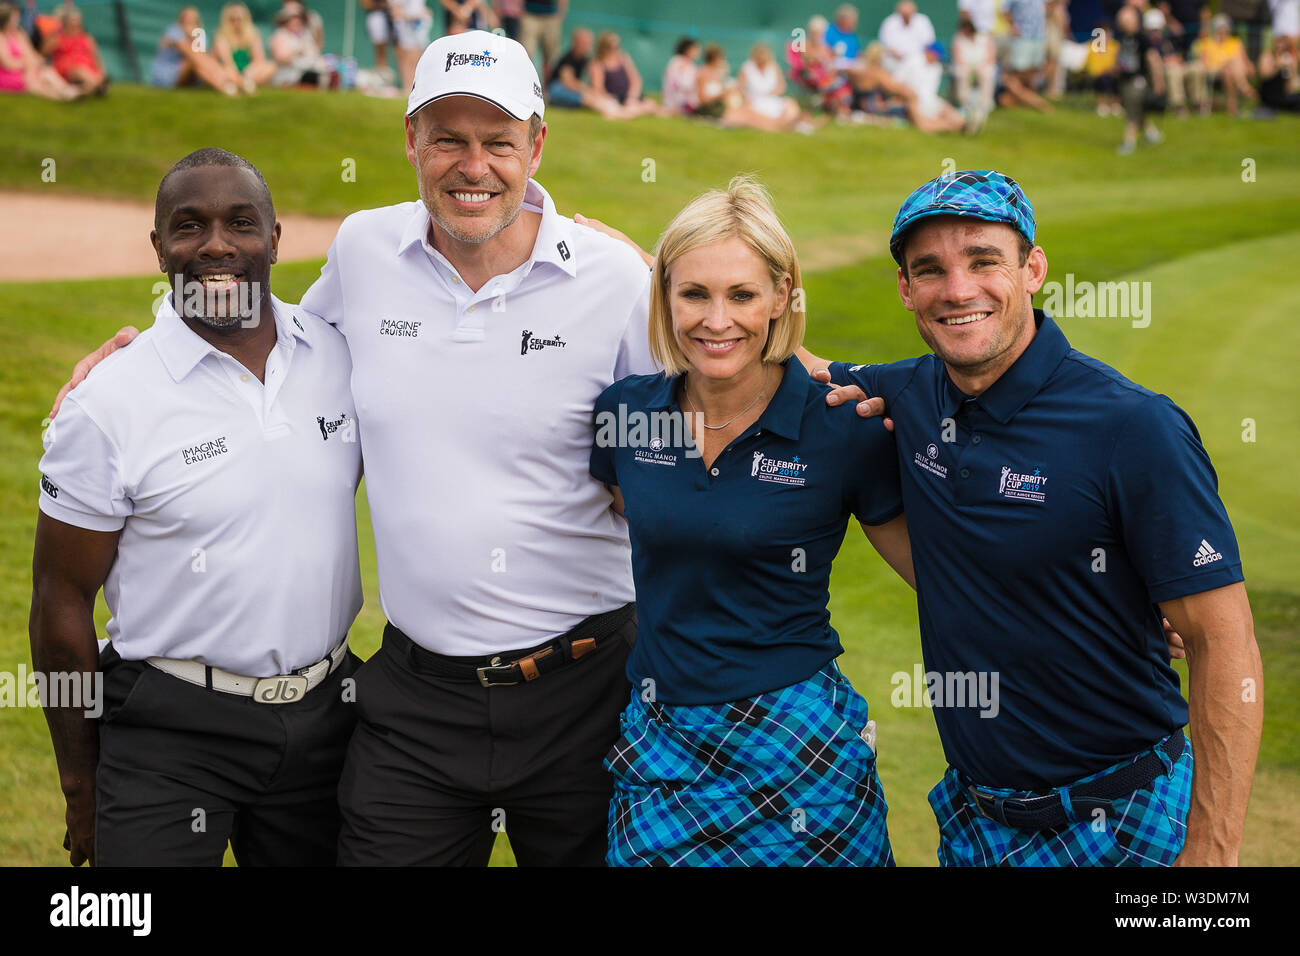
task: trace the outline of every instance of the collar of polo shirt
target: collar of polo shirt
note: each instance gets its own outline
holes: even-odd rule
[[[209,354],[220,351],[187,326],[175,310],[170,291],[161,303],[154,325],[155,332],[153,343],[169,373],[175,381],[180,382]],[[302,323],[294,320],[292,307],[272,295],[273,316],[277,327],[277,343],[286,342],[291,353],[296,346],[296,342],[301,341],[311,347],[311,341]]]
[[[573,238],[574,221],[559,214],[549,193],[534,179],[527,182],[522,208],[541,214],[541,221],[534,247],[527,264],[529,269],[538,262],[551,262],[571,276],[577,276],[577,267],[573,252],[575,245]],[[455,269],[442,254],[429,243],[428,237],[431,220],[428,210],[422,202],[417,202],[399,240],[396,251],[399,257],[414,246],[421,246],[430,257],[445,264],[450,269]]]
[[[1037,331],[1027,348],[998,379],[974,400],[995,420],[1005,425],[1039,392],[1070,351],[1070,347],[1064,335],[1051,317],[1041,309],[1034,309],[1034,315]],[[954,417],[961,404],[970,398],[959,390],[944,372],[945,390],[943,409],[945,417]]]
[[[813,383],[807,371],[797,358],[792,357],[783,363],[784,373],[776,391],[756,423],[760,430],[769,431],[789,440],[798,440],[809,390]],[[651,411],[668,410],[681,411],[674,397],[678,384],[684,376],[669,377],[661,375],[655,382],[646,408]]]

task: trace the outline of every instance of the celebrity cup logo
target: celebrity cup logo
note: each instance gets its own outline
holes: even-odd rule
[[[448,52],[444,72],[448,72],[452,67],[466,65],[476,67],[490,67],[497,62],[497,58],[490,55],[490,51],[485,50],[481,53],[466,53]]]
[[[999,495],[1005,498],[1041,502],[1045,502],[1045,485],[1048,478],[1041,474],[1041,469],[1037,468],[1031,473],[1020,473],[1012,471],[1011,467],[1003,465],[1001,469]]]
[[[751,470],[751,476],[767,482],[798,487],[806,485],[805,473],[808,467],[797,455],[788,461],[767,456],[764,452],[754,452]]]

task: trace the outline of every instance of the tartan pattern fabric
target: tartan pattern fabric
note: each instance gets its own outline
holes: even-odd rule
[[[623,732],[605,760],[614,778],[614,796],[610,804],[608,864],[614,866],[894,865],[886,824],[887,806],[876,770],[874,750],[859,735],[868,720],[868,705],[831,661],[810,679],[756,697],[716,705],[676,706],[643,701],[635,689],[621,720]]]
[[[937,858],[943,866],[1171,866],[1183,847],[1190,801],[1193,761],[1189,741],[1179,759],[1147,787],[1114,801],[1112,811],[1096,817],[1076,811],[1080,821],[1065,827],[1037,831],[1008,827],[976,811],[955,769],[951,768],[928,796],[941,832]],[[991,795],[1019,797],[1040,796],[1046,793],[980,788]],[[1140,758],[1142,753],[1075,782],[1075,786],[1094,779]],[[1161,755],[1167,766],[1169,757]]]
[[[966,170],[944,174],[920,186],[907,197],[895,217],[890,240],[890,253],[901,266],[902,241],[906,231],[920,219],[937,215],[955,215],[1008,224],[1017,229],[1032,243],[1035,236],[1035,222],[1033,208],[1020,186],[1012,178],[993,170]]]

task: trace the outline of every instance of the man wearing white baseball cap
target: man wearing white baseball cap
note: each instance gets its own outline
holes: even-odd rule
[[[505,829],[521,865],[602,865],[612,781],[602,766],[629,692],[624,665],[637,630],[627,525],[610,510],[610,493],[588,473],[594,401],[617,378],[656,370],[648,346],[649,269],[630,246],[559,215],[547,192],[534,180],[546,138],[540,82],[522,46],[506,38],[478,31],[440,38],[426,49],[416,69],[405,122],[407,157],[416,170],[421,200],[356,213],[343,222],[321,274],[300,308],[338,327],[347,341],[378,561],[381,602],[388,620],[382,647],[356,674],[357,723],[338,791],[343,821],[338,862],[359,865],[486,864],[497,832]],[[130,337],[125,329],[79,367],[71,382]]]
[[[609,509],[609,492],[588,476],[592,406],[603,389],[625,375],[652,371],[647,332],[649,271],[631,248],[559,215],[550,197],[534,180],[546,137],[542,91],[535,68],[521,44],[478,30],[437,40],[424,51],[416,70],[405,121],[407,156],[417,172],[421,201],[354,213],[341,227],[319,279],[303,298],[303,309],[339,327],[348,341],[387,628],[382,647],[357,674],[358,722],[339,787],[344,824],[339,862],[362,865],[486,864],[497,832],[505,828],[521,865],[602,864],[612,783],[601,762],[620,731],[618,717],[629,691],[623,668],[637,627],[626,526]]]

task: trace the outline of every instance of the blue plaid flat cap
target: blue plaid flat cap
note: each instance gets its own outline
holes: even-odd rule
[[[922,218],[939,215],[955,215],[1008,224],[1017,229],[1032,243],[1036,234],[1033,208],[1019,185],[1012,178],[993,170],[966,170],[943,175],[920,186],[905,200],[895,218],[890,240],[890,252],[901,266],[902,241],[907,230]]]

